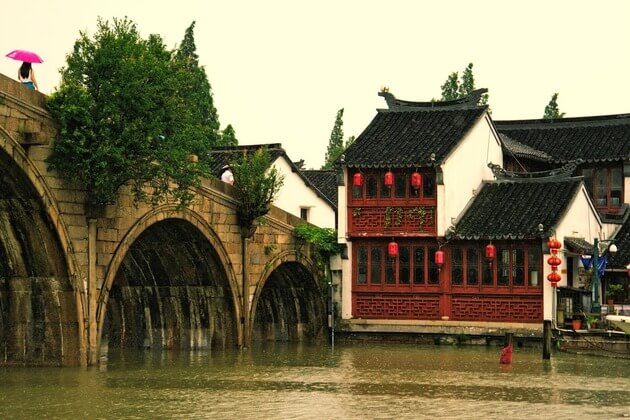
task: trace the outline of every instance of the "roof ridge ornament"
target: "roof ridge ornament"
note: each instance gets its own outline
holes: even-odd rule
[[[570,178],[577,167],[582,161],[580,159],[566,163],[561,167],[543,171],[531,172],[517,172],[505,170],[504,168],[491,162],[487,165],[492,171],[495,177],[498,181],[505,180],[516,182],[540,182],[553,180],[566,179]]]

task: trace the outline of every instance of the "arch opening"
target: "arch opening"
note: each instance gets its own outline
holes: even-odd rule
[[[131,245],[115,276],[109,295],[101,342],[101,352],[106,344],[109,348],[182,349],[223,349],[237,346],[238,341],[235,308],[226,272],[216,251],[210,242],[188,221],[177,219],[169,219],[152,224]]]
[[[283,342],[319,342],[325,340],[325,322],[326,318],[324,298],[313,275],[305,266],[298,262],[283,262],[269,276],[258,299],[256,306],[252,335],[253,342],[266,342],[270,341]]]
[[[77,307],[77,293],[72,284],[65,255],[54,226],[45,210],[44,204],[26,175],[7,154],[0,151],[0,363],[12,364],[17,363],[33,365],[75,365],[80,363],[79,327]]]

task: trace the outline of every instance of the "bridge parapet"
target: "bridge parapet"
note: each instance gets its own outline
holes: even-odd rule
[[[54,138],[56,131],[54,122],[45,108],[45,94],[26,88],[20,83],[0,73],[0,126],[4,127],[9,133],[14,138],[22,145],[39,144],[49,144],[50,139]]]

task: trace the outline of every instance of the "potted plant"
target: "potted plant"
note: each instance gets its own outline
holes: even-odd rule
[[[587,325],[589,329],[596,329],[597,327],[597,325],[600,319],[599,316],[595,315],[587,315],[586,318]]]
[[[623,290],[623,286],[620,284],[609,284],[606,291],[607,304],[609,305],[613,305],[615,297],[619,295]]]

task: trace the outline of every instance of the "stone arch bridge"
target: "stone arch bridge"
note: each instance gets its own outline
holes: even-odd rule
[[[155,207],[134,203],[129,191],[123,189],[116,204],[107,207],[96,213],[86,214],[83,192],[47,169],[45,161],[51,152],[56,131],[54,122],[45,109],[44,95],[28,89],[0,74],[0,364],[94,365],[105,347],[136,347],[174,349],[223,348],[249,345],[256,340],[318,340],[324,337],[325,305],[309,247],[296,241],[291,231],[301,220],[276,208],[272,209],[251,239],[242,239],[237,221],[232,187],[215,180],[204,180],[192,205],[183,210],[171,205]]]

